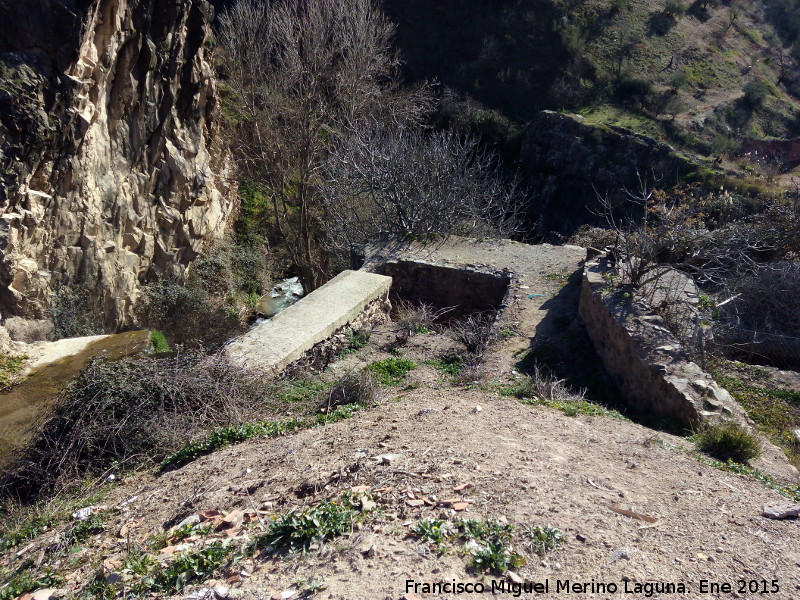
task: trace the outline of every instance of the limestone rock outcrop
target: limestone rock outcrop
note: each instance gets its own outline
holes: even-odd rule
[[[210,61],[212,7],[204,0],[34,0],[23,2],[0,2],[0,311],[5,318],[47,319],[56,291],[63,288],[87,290],[106,331],[130,326],[142,283],[168,276],[181,278],[206,244],[223,233],[235,206],[226,188],[228,162],[219,134],[219,98]]]

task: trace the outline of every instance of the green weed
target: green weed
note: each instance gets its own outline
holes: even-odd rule
[[[104,569],[100,568],[95,573],[84,590],[83,597],[95,600],[114,600],[118,593],[118,584],[109,582]]]
[[[444,374],[454,376],[458,375],[462,370],[464,366],[463,363],[463,358],[459,355],[451,355],[437,360],[431,361],[432,365]]]
[[[717,382],[730,392],[733,397],[739,402],[756,424],[761,432],[784,450],[796,466],[800,466],[800,457],[792,431],[800,427],[800,393],[790,390],[757,387],[749,384],[735,377],[722,375],[718,372],[713,373]],[[749,368],[748,375],[756,379],[764,379],[764,375],[756,368]]]
[[[192,552],[185,552],[178,555],[173,562],[164,568],[153,569],[133,588],[134,594],[160,593],[170,595],[180,591],[193,582],[206,580],[214,576],[228,561],[235,547],[219,542],[215,542],[199,550]]]
[[[464,539],[480,541],[506,541],[510,540],[513,530],[513,526],[490,519],[483,521],[473,519],[465,520],[460,523],[461,535]]]
[[[723,461],[717,460],[696,452],[691,453],[696,459],[704,464],[711,466],[720,470],[744,475],[752,478],[760,482],[769,489],[775,490],[782,495],[795,501],[800,502],[800,485],[793,484],[789,485],[783,485],[777,482],[770,476],[748,465],[735,462],[731,460]]]
[[[442,551],[450,532],[447,522],[443,520],[433,518],[429,518],[412,525],[410,529],[411,533],[421,539],[432,543],[441,551]]]
[[[161,464],[161,469],[176,468],[184,465],[200,457],[211,453],[219,449],[248,440],[254,437],[276,437],[307,428],[336,422],[351,417],[364,407],[358,404],[349,404],[341,406],[326,414],[318,414],[311,417],[289,419],[284,421],[265,421],[218,429],[201,441],[186,444],[176,451],[165,457]]]
[[[510,550],[505,543],[501,541],[487,543],[476,550],[470,562],[470,566],[476,573],[491,573],[497,575],[501,575],[511,569],[525,564],[525,559],[520,555]]]
[[[521,403],[533,406],[543,406],[558,409],[568,416],[575,416],[580,415],[609,417],[625,421],[630,420],[620,412],[586,400],[579,395],[561,394],[548,394],[538,395],[541,391],[532,377],[526,377],[511,385],[500,386],[498,390],[501,395],[507,397],[517,397]]]
[[[0,552],[8,550],[17,546],[26,541],[34,538],[54,525],[58,519],[53,515],[46,515],[35,517],[27,520],[13,530],[3,531],[0,537]]]
[[[368,345],[370,337],[370,331],[365,329],[351,329],[346,332],[346,337],[347,345],[339,354],[340,359],[341,358],[357,352]]]
[[[70,545],[76,545],[82,543],[92,536],[102,533],[105,529],[105,522],[111,515],[107,512],[101,512],[99,513],[94,513],[87,518],[78,522],[65,533],[65,538]]]
[[[154,353],[158,354],[163,353],[168,353],[171,349],[169,344],[164,334],[159,331],[153,330],[150,335],[150,344]]]
[[[124,558],[122,566],[123,570],[135,575],[142,576],[146,575],[158,564],[154,558],[144,552],[139,548],[134,548]]]
[[[280,387],[275,396],[283,403],[292,404],[307,401],[313,399],[321,392],[325,390],[328,386],[318,380],[312,379],[294,379],[288,381]]]
[[[0,355],[0,391],[4,390],[11,386],[15,381],[15,378],[22,369],[28,357],[27,355],[14,356]]]
[[[723,461],[731,460],[740,464],[756,458],[761,455],[761,447],[758,437],[749,432],[741,426],[735,423],[726,423],[707,427],[694,435],[694,440],[699,450]]]
[[[536,553],[542,555],[557,548],[563,542],[564,538],[563,533],[557,528],[549,526],[542,527],[536,526],[528,526],[524,532],[531,550]]]
[[[29,564],[27,567],[16,571],[12,574],[4,573],[0,572],[0,579],[4,579],[5,583],[0,588],[0,600],[13,600],[25,593],[44,588],[54,588],[59,586],[63,582],[63,578],[56,573],[48,569],[41,573],[36,573]]]
[[[375,373],[380,383],[390,386],[396,386],[402,383],[408,373],[416,368],[415,363],[408,359],[394,358],[390,358],[384,360],[371,363],[368,368]]]
[[[511,328],[504,328],[497,332],[496,337],[497,340],[504,340],[518,335],[518,333]]]
[[[307,552],[314,546],[352,531],[353,524],[360,518],[360,513],[349,500],[345,499],[340,502],[333,501],[320,504],[315,507],[301,511],[294,510],[280,517],[271,524],[267,532],[257,537],[253,544],[255,549],[270,549],[275,552]]]

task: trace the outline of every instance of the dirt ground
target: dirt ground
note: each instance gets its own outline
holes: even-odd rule
[[[285,599],[307,597],[348,600],[448,599],[490,596],[501,598],[800,598],[800,528],[797,520],[771,520],[761,516],[763,506],[787,501],[751,477],[720,471],[697,460],[687,439],[607,416],[568,416],[557,409],[527,405],[497,393],[500,386],[518,379],[516,361],[537,339],[556,339],[572,326],[577,253],[570,251],[524,273],[497,327],[515,331],[492,345],[477,382],[456,381],[430,363],[458,346],[447,333],[416,334],[398,352],[418,365],[401,385],[381,388],[379,403],[344,421],[282,437],[255,439],[217,451],[172,472],[135,474],[120,482],[101,503],[115,510],[102,531],[64,562],[73,565],[62,587],[70,594],[82,589],[99,567],[115,573],[130,550],[193,515],[216,515],[214,524],[230,518],[230,527],[160,551],[165,565],[178,551],[196,549],[219,538],[243,544],[264,531],[279,514],[340,500],[343,492],[369,493],[376,505],[352,531],[304,554],[277,556],[262,552],[240,561],[212,580],[187,587],[177,598]],[[509,548],[526,560],[507,575],[477,574],[469,566],[472,556],[468,543],[454,535],[439,548],[411,534],[411,527],[430,517],[446,521],[453,532],[463,519],[493,519],[515,527]],[[333,378],[390,356],[397,325],[389,324],[373,334],[367,347],[330,366],[324,377]],[[558,548],[541,554],[531,548],[528,528],[557,527],[565,538]],[[61,533],[54,529],[4,559],[7,564],[38,558]],[[470,585],[471,592],[454,593],[447,587],[426,595],[424,584]]]
[[[763,506],[781,498],[754,480],[712,469],[681,451],[687,441],[629,423],[601,417],[568,417],[553,409],[532,407],[474,390],[420,388],[390,400],[358,418],[274,441],[258,440],[223,450],[162,477],[140,476],[115,492],[117,502],[138,495],[120,521],[137,521],[131,536],[142,541],[165,523],[208,509],[263,508],[280,512],[314,504],[357,486],[389,490],[374,494],[385,514],[350,536],[336,540],[327,552],[287,559],[254,560],[240,566],[252,575],[235,584],[247,598],[270,598],[275,593],[297,589],[296,582],[323,581],[327,587],[320,597],[348,599],[402,598],[407,582],[480,581],[466,570],[467,559],[455,548],[443,556],[408,535],[410,524],[425,518],[504,518],[519,530],[527,525],[554,526],[565,532],[565,544],[542,559],[516,544],[529,561],[516,572],[527,581],[568,580],[575,582],[622,582],[683,582],[696,598],[701,580],[734,584],[739,580],[777,580],[781,590],[771,598],[800,598],[800,530],[796,521],[773,521],[759,516]],[[465,513],[436,507],[411,508],[406,502],[409,489],[415,497],[462,498],[474,501]],[[651,523],[614,512],[612,506],[656,519]],[[730,593],[705,596],[711,598],[755,598],[759,595]],[[398,454],[389,466],[370,457]],[[587,593],[574,597],[605,598],[619,595]],[[452,489],[466,483],[471,486],[459,494]],[[534,597],[572,597],[552,593]],[[455,598],[451,593],[434,597]]]

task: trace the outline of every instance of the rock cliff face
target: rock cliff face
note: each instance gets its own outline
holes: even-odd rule
[[[532,120],[523,137],[519,159],[519,167],[527,188],[537,191],[530,208],[531,222],[537,222],[541,232],[551,231],[568,235],[583,223],[604,224],[596,213],[599,209],[597,194],[618,193],[625,187],[633,191],[638,189],[638,173],[645,177],[659,176],[664,184],[673,184],[681,177],[696,169],[696,165],[687,157],[680,155],[670,146],[654,139],[619,127],[606,127],[589,124],[582,117],[543,110]]]
[[[58,289],[87,289],[108,331],[131,325],[141,283],[167,276],[181,277],[205,244],[223,233],[234,206],[225,191],[227,163],[218,134],[218,97],[209,58],[211,7],[203,0],[0,0],[0,309],[3,318],[45,319]]]

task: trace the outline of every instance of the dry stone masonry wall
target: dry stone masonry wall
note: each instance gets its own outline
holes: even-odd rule
[[[612,271],[605,256],[586,260],[578,313],[585,324],[589,336],[605,368],[614,379],[626,401],[636,412],[672,419],[692,428],[721,421],[734,421],[753,431],[755,427],[742,407],[711,376],[697,365],[666,326],[662,318],[643,302],[630,300],[621,294],[611,292],[603,275]],[[756,468],[780,480],[798,480],[798,473],[778,447],[762,438],[762,457],[753,463]]]
[[[697,365],[665,325],[664,320],[642,301],[632,301],[621,294],[608,291],[608,283],[603,275],[611,271],[606,258],[600,257],[586,261],[579,311],[596,351],[628,402],[639,412],[670,418],[689,426],[716,419],[734,419],[741,422],[748,422],[746,414],[725,389],[718,386],[711,376]]]
[[[204,0],[36,0],[22,3],[0,3],[0,68],[4,71],[0,88],[0,310],[4,319],[13,315],[30,319],[46,319],[55,291],[63,286],[88,289],[107,330],[129,326],[142,282],[169,276],[181,278],[207,242],[222,234],[234,207],[225,190],[227,164],[218,136],[218,98],[209,57],[212,9]]]

